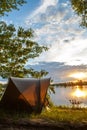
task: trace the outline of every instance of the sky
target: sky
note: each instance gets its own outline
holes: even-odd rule
[[[87,74],[87,29],[80,26],[80,22],[81,18],[78,16],[76,14],[72,8],[71,5],[70,0],[27,0],[27,4],[25,4],[21,7],[18,8],[20,8],[19,12],[14,10],[7,15],[9,16],[4,16],[0,18],[0,20],[4,20],[5,21],[9,24],[14,24],[16,27],[21,26],[27,29],[31,27],[34,31],[35,32],[35,36],[33,40],[37,41],[39,45],[45,45],[49,47],[48,51],[44,52],[38,57],[31,61],[27,63],[27,67],[31,66],[37,70],[44,69],[50,73],[46,76],[53,78],[54,82],[61,82],[70,81],[75,79],[75,77],[71,76],[70,75],[70,74],[75,73],[84,73],[85,75],[84,79],[86,80]]]

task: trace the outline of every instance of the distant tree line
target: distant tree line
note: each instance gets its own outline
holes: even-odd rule
[[[61,86],[65,87],[69,86],[73,86],[80,85],[78,86],[87,85],[87,81],[78,80],[75,82],[71,82],[73,81],[60,83],[54,83],[50,85],[55,86]]]

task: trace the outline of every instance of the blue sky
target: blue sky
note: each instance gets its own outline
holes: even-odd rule
[[[73,77],[69,77],[70,72],[71,73],[76,73],[83,72],[85,75],[85,80],[87,76],[87,29],[84,29],[79,25],[80,21],[80,17],[76,15],[72,9],[71,5],[69,0],[27,0],[27,4],[25,4],[21,7],[19,11],[15,11],[13,10],[8,16],[1,17],[0,19],[6,21],[8,24],[13,23],[16,27],[21,26],[25,28],[27,28],[31,27],[35,32],[35,36],[34,40],[38,42],[39,44],[46,45],[50,48],[47,52],[44,52],[37,58],[29,63],[36,69],[45,69],[50,72],[48,76],[52,77],[54,80],[59,82],[68,80],[72,80],[75,78]]]

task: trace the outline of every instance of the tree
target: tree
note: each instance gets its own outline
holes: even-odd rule
[[[34,71],[34,73],[32,73],[32,77],[36,78],[40,78],[47,75],[49,73],[47,71],[43,70],[39,71]]]
[[[8,25],[4,22],[0,22],[0,76],[4,78],[11,76],[22,77],[27,76],[25,75],[31,76],[35,75],[35,71],[31,68],[27,69],[25,66],[26,62],[30,59],[37,57],[43,52],[41,51],[46,51],[48,49],[47,47],[38,45],[39,44],[35,42],[30,39],[34,36],[34,33],[32,29],[31,28],[26,30],[24,28],[20,27],[17,29],[12,24]],[[38,74],[40,76],[46,75],[46,72],[41,70]],[[37,74],[37,71],[36,72]]]
[[[24,0],[0,0],[0,16],[2,16],[6,14],[7,11],[7,13],[12,11],[14,9],[15,10],[19,10],[18,6],[21,6],[25,3],[27,2]]]
[[[81,26],[83,27],[87,27],[87,0],[71,0],[71,4],[73,9],[74,9],[78,16],[79,15],[81,18]]]
[[[47,50],[47,47],[43,46],[39,46],[38,43],[35,42],[30,40],[34,35],[33,35],[34,33],[32,29],[28,29],[26,30],[21,27],[17,28],[19,29],[17,31],[13,24],[7,25],[5,22],[1,21],[0,24],[0,76],[4,78],[11,76],[25,77],[23,76],[28,75],[30,75],[34,77],[39,77],[37,76],[38,74],[40,78],[48,73],[44,70],[39,71],[35,71],[31,68],[29,69],[25,68],[25,65],[28,60],[32,58],[38,57],[43,50]],[[25,2],[26,4],[26,0],[1,0],[0,3],[0,16],[2,16],[6,15],[13,10],[19,10],[19,6],[22,6]]]

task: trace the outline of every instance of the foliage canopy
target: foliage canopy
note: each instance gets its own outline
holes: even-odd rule
[[[36,77],[38,78],[43,76],[47,74],[48,73],[44,70],[39,71],[35,71],[31,68],[29,68],[29,69],[25,67],[26,62],[30,59],[32,59],[39,56],[42,52],[42,51],[46,51],[48,48],[44,46],[41,46],[37,43],[31,40],[31,39],[34,35],[34,31],[30,28],[26,30],[24,28],[20,27],[17,29],[15,28],[13,24],[7,25],[4,21],[0,21],[0,76],[4,78],[7,78],[11,76],[22,77],[32,75],[30,76]],[[21,6],[26,3],[26,0],[1,0],[0,3],[0,16],[2,16],[6,15],[13,10],[19,10],[19,6]]]
[[[27,2],[24,0],[0,0],[0,16],[2,16],[6,14],[7,11],[7,13],[12,11],[14,9],[15,10],[19,10],[19,7],[17,6],[21,6],[25,3]]]
[[[87,27],[87,0],[71,0],[71,3],[72,7],[75,11],[81,18],[81,26],[86,27]]]
[[[46,51],[48,49],[47,47],[38,45],[39,44],[30,39],[34,36],[34,33],[32,29],[31,28],[26,30],[24,28],[20,27],[17,29],[12,24],[8,25],[5,22],[1,21],[0,24],[0,76],[4,77],[3,78],[11,76],[22,77],[29,74],[33,76],[33,77],[37,77],[37,75],[42,76],[47,74],[48,73],[43,70],[42,70],[39,72],[36,71],[36,72],[31,68],[29,69],[25,68],[25,66],[26,62],[30,59],[32,59],[39,56],[42,52],[42,51]]]

